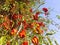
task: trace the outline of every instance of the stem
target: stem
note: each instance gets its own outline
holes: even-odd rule
[[[39,5],[33,12],[33,13],[38,10],[39,7],[43,4],[44,4],[44,1],[41,5],[40,3]]]
[[[14,39],[15,39],[17,35],[18,35],[22,28],[22,22],[16,35],[16,36],[13,37],[10,41],[10,42]]]
[[[19,28],[19,32],[18,30],[17,34],[18,35],[22,28],[22,22]]]

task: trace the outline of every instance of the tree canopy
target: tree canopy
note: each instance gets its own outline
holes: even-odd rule
[[[45,3],[44,2],[43,0],[0,0],[0,45],[29,45],[33,44],[34,45],[44,45],[42,44],[49,45],[53,45],[52,41],[50,37],[52,35],[56,33],[52,30],[52,31],[48,29],[49,24],[52,24],[52,21],[51,20],[47,18],[49,14],[49,9],[45,7],[43,7],[40,11],[38,8]],[[39,16],[43,14],[44,14],[45,17]],[[53,40],[56,44],[57,45],[57,42],[54,40]]]

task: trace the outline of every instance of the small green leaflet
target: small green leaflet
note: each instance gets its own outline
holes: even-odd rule
[[[47,35],[48,42],[49,40],[50,45],[53,45],[51,40]]]
[[[59,45],[56,40],[54,40],[55,44],[58,45]]]
[[[46,33],[46,35],[52,35],[56,33],[55,31],[51,31],[51,32]]]
[[[59,19],[60,19],[60,15],[55,16]]]

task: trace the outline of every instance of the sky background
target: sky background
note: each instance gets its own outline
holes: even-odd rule
[[[54,20],[56,23],[60,24],[60,20],[56,18],[56,15],[60,15],[60,0],[45,0],[45,4],[41,6],[44,7],[50,8],[51,12],[50,10],[50,19],[51,17],[53,21]],[[53,35],[57,41],[59,45],[60,45],[60,29],[57,29],[57,27],[52,25],[50,25],[50,28],[55,30],[59,30],[58,31],[57,33]],[[54,43],[54,45],[55,45],[55,44]]]
[[[60,0],[46,0],[45,2],[47,3],[43,6],[49,8],[51,8],[52,9],[50,13],[50,16],[52,19],[53,20],[57,23],[60,24],[60,20],[56,18],[56,15],[60,15]],[[54,35],[55,38],[59,44],[60,45],[60,29],[57,29],[57,27],[51,26],[50,27],[50,28],[54,28],[54,29],[59,31],[55,34]]]

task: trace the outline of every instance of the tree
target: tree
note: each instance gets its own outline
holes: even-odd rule
[[[0,3],[1,3],[0,6],[0,45],[32,45],[30,44],[39,45],[43,45],[44,44],[49,45],[53,45],[52,41],[51,40],[50,36],[55,33],[52,29],[52,31],[48,29],[49,24],[52,24],[52,20],[48,19],[49,11],[49,9],[45,7],[44,6],[41,10],[37,9],[42,5],[44,4],[44,1],[40,0],[1,0]],[[41,15],[44,14],[45,18],[41,16],[39,15]],[[57,45],[58,45],[56,41],[54,39],[54,41],[56,44]]]

